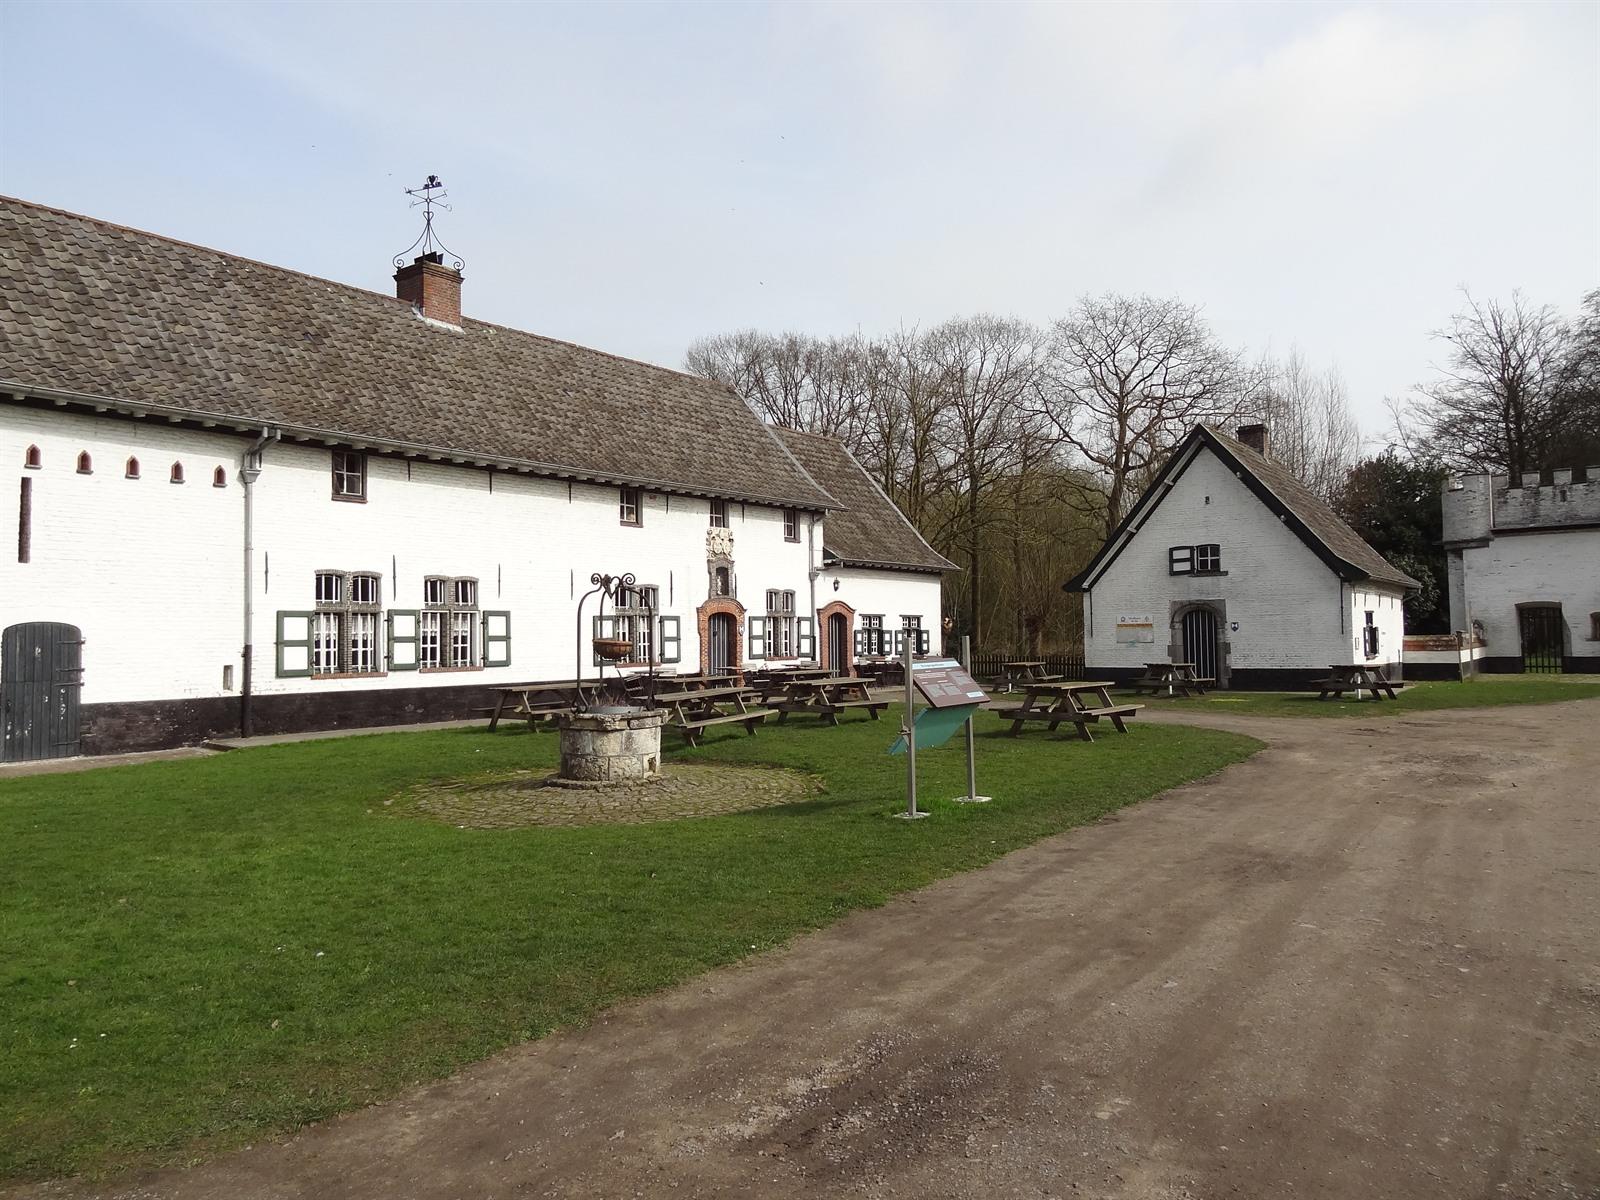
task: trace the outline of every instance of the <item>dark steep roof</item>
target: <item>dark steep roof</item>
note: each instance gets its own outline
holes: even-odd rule
[[[957,566],[934,551],[839,440],[827,436],[784,429],[774,430],[812,479],[847,508],[827,515],[823,528],[825,553],[848,566],[933,571],[957,570]]]
[[[1064,591],[1084,591],[1115,560],[1165,495],[1200,447],[1208,448],[1236,473],[1246,486],[1340,577],[1348,581],[1369,581],[1417,591],[1420,583],[1391,564],[1278,461],[1263,456],[1236,439],[1205,426],[1196,426],[1168,460],[1157,478],[1082,572],[1064,585]]]
[[[546,475],[599,480],[812,509],[836,507],[730,388],[703,379],[468,318],[459,331],[428,324],[399,299],[18,200],[0,197],[0,385],[4,390],[85,397],[179,415],[267,425],[375,448],[441,451]]]

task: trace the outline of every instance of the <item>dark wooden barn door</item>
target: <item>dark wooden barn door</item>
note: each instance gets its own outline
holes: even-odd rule
[[[853,667],[848,623],[842,614],[836,613],[828,617],[828,668],[836,675],[851,674]]]
[[[1522,606],[1518,611],[1523,670],[1532,673],[1562,673],[1565,642],[1565,622],[1559,605]]]
[[[79,704],[82,680],[80,630],[67,624],[36,622],[8,627],[0,639],[0,761],[28,761],[76,755],[79,751]]]
[[[1183,614],[1182,621],[1184,659],[1193,664],[1197,676],[1215,681],[1217,686],[1221,686],[1217,657],[1217,624],[1215,612],[1207,608],[1193,608]]]
[[[707,671],[713,674],[724,674],[733,671],[734,617],[727,613],[713,613],[708,620],[708,640]]]

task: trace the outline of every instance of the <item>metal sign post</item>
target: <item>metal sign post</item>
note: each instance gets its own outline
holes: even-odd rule
[[[895,814],[898,818],[912,820],[925,818],[931,814],[918,811],[916,792],[916,743],[914,719],[915,715],[915,690],[913,659],[914,651],[914,637],[906,636],[902,659],[905,690],[905,709],[902,727],[902,734],[906,742],[907,765],[907,811]]]
[[[990,801],[992,797],[976,794],[974,711],[965,721],[965,737],[967,753],[967,795],[956,798],[956,803],[985,803]],[[970,635],[962,635],[962,664],[970,675],[972,665]]]

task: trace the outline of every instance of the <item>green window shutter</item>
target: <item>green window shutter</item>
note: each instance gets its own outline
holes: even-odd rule
[[[869,653],[867,646],[867,631],[863,629],[856,629],[853,636],[854,652],[857,659],[866,658]]]
[[[678,664],[681,660],[681,635],[680,618],[676,616],[661,616],[659,620],[659,661],[663,664]]]
[[[419,669],[419,637],[420,614],[418,610],[403,610],[391,609],[386,614],[387,640],[387,659],[389,671],[407,671]]]
[[[799,658],[805,660],[814,660],[816,656],[814,617],[798,617],[796,621],[796,653]]]
[[[276,615],[276,674],[278,678],[309,677],[312,673],[311,651],[313,635],[312,625],[315,612],[279,610]]]
[[[485,611],[481,614],[483,662],[484,667],[505,667],[511,664],[511,615],[509,611]]]
[[[893,641],[893,652],[894,656],[897,660],[903,658],[906,640],[905,629],[899,629],[894,632]]]
[[[917,643],[916,652],[921,655],[926,656],[930,653],[930,631],[926,629],[921,629],[917,631]]]
[[[767,622],[765,618],[751,617],[749,621],[748,648],[747,658],[754,660],[761,660],[767,658],[766,645],[766,628]]]

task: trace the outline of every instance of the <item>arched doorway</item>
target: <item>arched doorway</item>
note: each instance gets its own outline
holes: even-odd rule
[[[842,601],[836,600],[819,609],[820,624],[823,635],[820,650],[820,665],[836,675],[853,675],[855,657],[853,643],[855,611]]]
[[[848,620],[841,613],[834,613],[827,618],[828,664],[840,663],[850,663],[850,632]]]
[[[697,617],[700,651],[699,657],[701,672],[711,674],[737,673],[742,671],[744,607],[732,597],[713,596],[698,608]]]
[[[1197,677],[1213,680],[1213,686],[1220,688],[1225,687],[1228,668],[1222,637],[1222,623],[1216,610],[1211,605],[1197,604],[1182,609],[1177,615],[1174,643],[1176,660],[1192,663]]]

